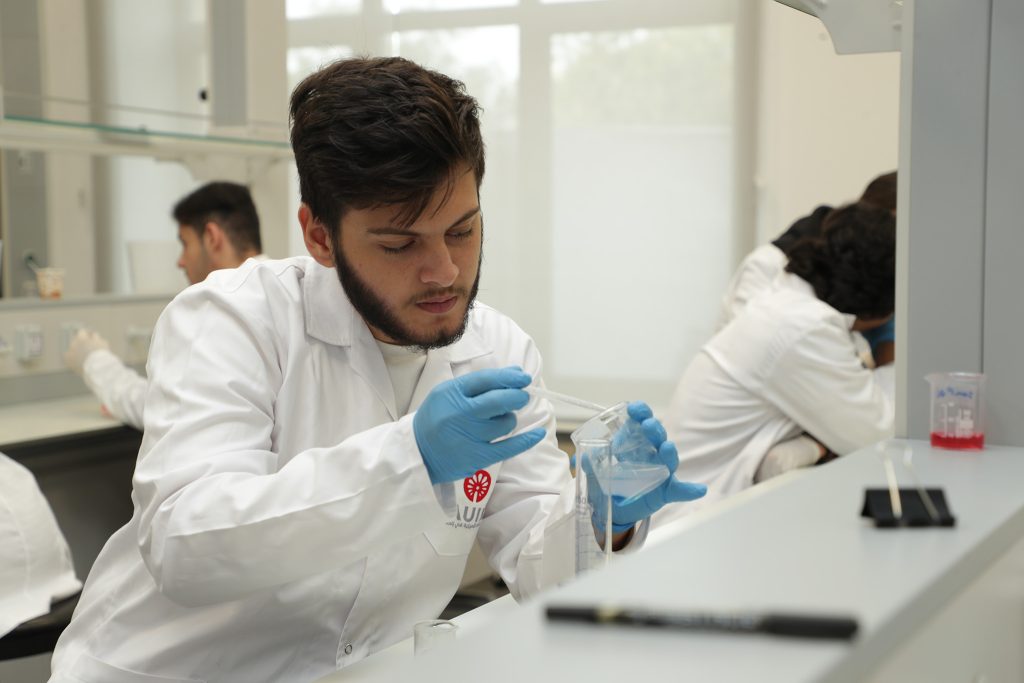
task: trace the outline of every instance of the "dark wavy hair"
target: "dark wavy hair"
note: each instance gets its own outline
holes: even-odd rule
[[[859,202],[876,206],[895,213],[897,206],[897,172],[893,171],[877,177],[870,182],[862,194]]]
[[[466,93],[464,83],[422,67],[404,58],[348,58],[331,63],[308,76],[293,91],[290,102],[291,142],[298,171],[301,199],[335,237],[347,208],[371,208],[387,205],[405,205],[397,220],[407,227],[424,212],[435,192],[445,186],[450,193],[454,179],[451,175],[457,165],[466,164],[474,171],[478,188],[484,174],[484,145],[480,130],[478,102]]]
[[[208,222],[216,222],[225,233],[235,250],[242,254],[251,251],[262,252],[259,217],[250,192],[246,186],[231,182],[216,181],[205,184],[177,202],[172,211],[172,217],[181,225],[187,226],[202,235]]]
[[[894,310],[895,288],[895,220],[890,211],[869,204],[855,203],[835,209],[825,218],[821,235],[802,239],[789,252],[789,261],[786,270],[799,276],[813,286],[817,297],[842,313],[851,314],[863,319],[887,318]]]

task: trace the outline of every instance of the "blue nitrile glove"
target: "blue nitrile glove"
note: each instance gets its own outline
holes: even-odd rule
[[[674,474],[678,465],[678,454],[675,444],[667,439],[667,435],[661,423],[653,417],[653,412],[646,403],[638,401],[629,404],[627,409],[630,418],[638,423],[644,435],[657,450],[657,459],[666,466],[671,474],[656,488],[627,503],[617,495],[612,498],[612,529],[615,534],[629,530],[638,522],[650,516],[667,504],[696,500],[705,495],[708,488],[703,484],[680,481]],[[607,505],[605,495],[598,484],[591,463],[585,458],[582,463],[587,475],[588,495],[593,505],[593,522],[598,531],[604,531]],[[616,444],[614,436],[611,450],[615,451]]]
[[[512,431],[517,426],[514,411],[527,406],[530,396],[522,389],[531,383],[532,377],[517,366],[476,371],[442,383],[432,389],[413,418],[414,435],[432,483],[437,484],[465,478],[479,470],[528,450],[544,439],[545,429],[536,428],[496,443],[491,443]]]
[[[895,336],[895,330],[894,326],[895,322],[894,317],[882,325],[869,330],[862,331],[862,334],[869,345],[873,354],[881,343],[894,342]]]

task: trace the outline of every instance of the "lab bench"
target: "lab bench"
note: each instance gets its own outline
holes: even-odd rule
[[[492,681],[562,680],[606,681],[684,679],[748,682],[1024,681],[1024,638],[1024,449],[992,446],[980,452],[941,451],[919,441],[893,441],[892,448],[912,447],[916,474],[928,488],[941,487],[957,521],[954,528],[876,528],[860,515],[865,488],[886,488],[886,475],[875,449],[857,452],[821,467],[786,474],[653,532],[647,548],[638,554],[616,558],[612,565],[547,593],[424,657],[396,656],[398,649],[322,679],[322,683],[369,680],[449,681],[456,670],[475,672]],[[618,605],[707,613],[779,611],[852,615],[859,621],[859,635],[851,642],[805,640],[775,636],[708,633],[649,628],[555,624],[545,621],[544,605],[553,604]],[[915,486],[911,473],[896,465],[902,488]]]

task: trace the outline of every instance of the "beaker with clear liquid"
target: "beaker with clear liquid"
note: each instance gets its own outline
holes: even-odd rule
[[[673,473],[657,458],[657,449],[643,433],[640,424],[629,417],[626,403],[619,403],[593,417],[571,434],[576,454],[576,566],[579,573],[605,562],[610,553],[611,524],[604,521],[611,519],[612,501],[628,503],[656,488]],[[604,543],[598,543],[593,522],[595,515],[601,521],[605,534]]]
[[[607,481],[611,456],[611,440],[594,438],[575,441],[576,482],[575,509],[575,575],[607,565],[611,550],[611,524],[605,524],[603,537],[599,543],[598,538],[599,530],[593,521],[595,517],[606,520],[611,518],[612,497],[602,494],[608,484],[602,485],[602,480]]]
[[[928,374],[925,379],[930,383],[930,442],[933,447],[957,450],[979,450],[984,447],[985,431],[985,409],[983,394],[985,376],[981,373],[944,372]]]

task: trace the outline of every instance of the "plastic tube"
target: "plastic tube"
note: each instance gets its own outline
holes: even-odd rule
[[[606,407],[589,401],[546,389],[531,386],[526,389],[527,392],[539,397],[562,402],[596,412],[596,413],[603,412],[607,409]]]

